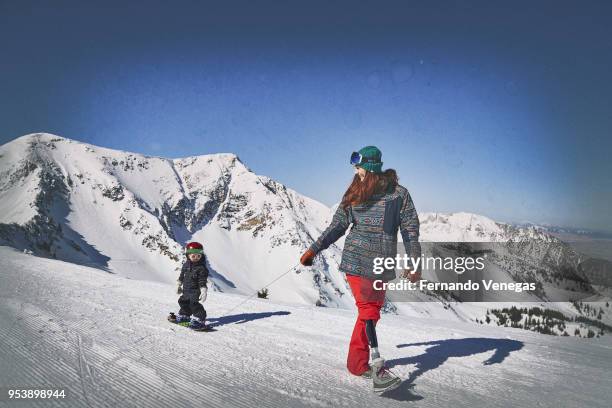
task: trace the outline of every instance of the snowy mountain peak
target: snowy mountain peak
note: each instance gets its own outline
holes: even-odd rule
[[[66,141],[78,143],[77,141],[62,137],[54,134],[41,132],[43,133],[33,133],[21,136],[4,145],[5,146],[19,144],[28,144],[34,142],[39,142],[44,143],[49,142]]]
[[[182,249],[187,240],[203,241],[212,275],[213,286],[220,290],[252,293],[295,264],[301,253],[328,223],[329,209],[321,203],[303,196],[270,178],[255,174],[233,153],[208,154],[177,159],[166,159],[104,148],[45,133],[38,133],[21,137],[0,147],[0,242],[41,255],[98,267],[132,278],[170,282],[177,278],[177,269],[183,260]],[[270,289],[270,297],[280,300],[339,305],[348,302],[342,296],[346,289],[344,280],[337,270],[336,253],[332,250],[322,257],[320,265],[305,274],[294,273],[280,286]]]
[[[484,216],[466,212],[448,213],[430,213],[424,212],[419,215],[421,226],[421,236],[424,241],[459,241],[474,242],[483,241],[492,242],[504,240],[504,232],[498,223]]]

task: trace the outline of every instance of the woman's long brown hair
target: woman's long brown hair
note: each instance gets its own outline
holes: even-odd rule
[[[395,187],[398,183],[398,179],[396,171],[393,169],[387,169],[384,173],[380,174],[370,172],[366,172],[363,182],[357,174],[356,174],[343,197],[340,205],[344,208],[360,204],[368,200],[372,195],[386,192],[391,186]]]

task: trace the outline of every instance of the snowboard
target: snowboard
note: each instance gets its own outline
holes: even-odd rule
[[[167,318],[168,321],[176,325],[188,328],[193,331],[202,332],[211,332],[218,331],[215,329],[210,325],[206,325],[203,327],[198,329],[192,328],[189,327],[189,321],[183,322],[177,322],[176,319],[176,315],[172,312],[171,311]]]

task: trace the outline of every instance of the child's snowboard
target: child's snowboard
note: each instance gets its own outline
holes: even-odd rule
[[[168,321],[174,324],[191,329],[191,330],[201,332],[212,332],[217,330],[212,327],[213,326],[207,325],[202,326],[204,327],[198,328],[194,328],[190,327],[190,322],[188,321],[181,322],[177,322],[175,313],[171,312],[170,312],[168,317],[167,318]]]

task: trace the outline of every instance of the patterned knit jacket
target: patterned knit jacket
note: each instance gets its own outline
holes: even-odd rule
[[[342,236],[352,223],[351,229],[345,241],[340,268],[343,273],[388,281],[396,278],[394,269],[385,270],[381,275],[373,272],[375,257],[395,257],[397,253],[397,238],[398,228],[401,233],[404,246],[407,255],[416,258],[421,257],[421,247],[418,241],[419,235],[419,219],[408,189],[398,184],[392,191],[374,195],[367,201],[358,205],[350,206],[345,209],[339,206],[333,217],[332,222],[328,227],[310,248],[316,254],[327,248]]]

